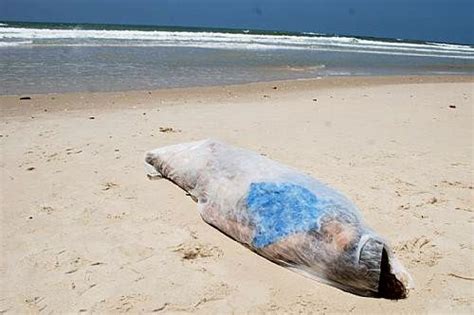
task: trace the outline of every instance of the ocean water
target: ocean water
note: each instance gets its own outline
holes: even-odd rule
[[[4,22],[0,24],[0,94],[41,93],[84,91],[108,91],[215,85],[278,80],[312,78],[327,76],[396,75],[412,74],[421,75],[457,74],[474,75],[474,47],[468,45],[406,41],[398,39],[381,39],[306,33],[296,33],[243,30],[112,25],[27,23]]]

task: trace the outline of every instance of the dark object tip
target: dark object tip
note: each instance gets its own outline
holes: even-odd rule
[[[402,282],[399,281],[391,271],[389,259],[386,249],[384,248],[382,252],[381,265],[381,270],[379,284],[378,293],[380,298],[395,300],[403,299],[407,297],[407,292],[405,287]]]

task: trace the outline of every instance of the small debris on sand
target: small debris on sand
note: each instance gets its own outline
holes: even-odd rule
[[[318,101],[317,98],[313,98],[312,101],[317,102]]]
[[[65,274],[71,274],[76,272],[79,270],[76,268],[73,269],[65,272]]]
[[[277,90],[279,88],[277,86],[273,86],[273,88],[271,89]]]
[[[25,170],[30,171],[35,170],[35,167],[29,167]]]
[[[27,96],[23,96],[25,97],[20,97],[20,100],[31,100],[31,97]]]
[[[106,191],[112,189],[110,188],[118,187],[118,184],[111,182],[106,182],[103,186],[105,187],[102,190]]]
[[[89,116],[90,121],[91,120],[95,119],[95,116]]]
[[[189,244],[180,244],[172,251],[181,253],[183,260],[192,260],[200,258],[215,257],[221,257],[224,253],[218,247],[201,244]]]
[[[66,154],[69,155],[74,154],[78,154],[82,153],[82,150],[80,150],[72,151],[75,149],[71,148],[67,148],[69,149],[66,149]]]
[[[181,130],[172,128],[173,127],[160,127],[159,130],[160,132],[165,133],[174,133],[181,132]]]
[[[452,104],[448,106],[450,107],[448,108],[455,109],[456,107],[456,106]]]
[[[55,213],[55,209],[52,207],[48,206],[45,206],[41,207],[40,211],[49,215],[53,213],[54,211]]]

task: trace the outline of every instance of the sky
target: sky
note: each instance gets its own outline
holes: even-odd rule
[[[193,26],[314,32],[322,33],[409,39],[474,44],[474,0],[0,0],[0,21],[23,21],[128,24],[182,26]]]

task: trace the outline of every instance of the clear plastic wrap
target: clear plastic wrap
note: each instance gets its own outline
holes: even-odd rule
[[[166,178],[188,192],[198,204],[198,208],[203,220],[237,241],[269,260],[307,276],[359,295],[397,299],[406,297],[412,283],[410,276],[393,255],[386,242],[364,224],[356,206],[340,193],[305,174],[255,153],[212,140],[173,145],[150,151],[145,157],[149,176]]]

